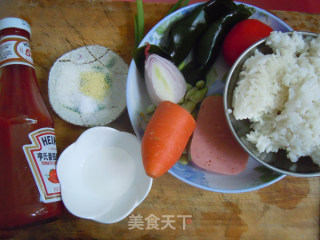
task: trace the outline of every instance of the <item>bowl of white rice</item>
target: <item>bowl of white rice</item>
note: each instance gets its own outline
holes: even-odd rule
[[[227,77],[224,95],[224,103],[227,121],[235,137],[244,149],[255,159],[272,170],[288,175],[300,177],[311,177],[320,176],[320,35],[306,32],[293,32],[285,33],[274,31],[267,38],[260,41],[250,47],[240,56],[231,69]]]

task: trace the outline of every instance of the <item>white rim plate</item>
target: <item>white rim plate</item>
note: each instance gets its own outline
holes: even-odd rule
[[[215,192],[232,193],[237,193],[253,191],[270,185],[284,178],[286,175],[277,173],[270,170],[257,161],[250,156],[246,170],[238,175],[228,176],[208,172],[195,167],[191,164],[183,165],[178,162],[168,172],[183,182],[195,187]],[[140,115],[151,102],[147,94],[145,85],[138,72],[134,61],[132,61],[129,68],[127,84],[127,106],[130,120],[136,135],[141,139],[146,125]],[[140,45],[141,46],[148,42],[151,44],[159,44],[162,37],[165,33],[166,28],[175,20],[191,10],[201,3],[197,3],[178,10],[164,18],[151,29],[146,35]],[[213,85],[209,88],[208,95],[219,94],[223,94],[225,84],[224,80],[230,68],[224,61],[221,53],[216,60],[213,66],[217,74],[217,79]],[[264,10],[251,5],[245,4],[245,5],[255,8],[256,12],[249,18],[255,18],[269,25],[275,30],[285,32],[292,31],[292,28],[275,16]]]

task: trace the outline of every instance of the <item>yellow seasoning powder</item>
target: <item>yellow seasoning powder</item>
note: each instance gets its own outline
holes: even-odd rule
[[[85,72],[81,73],[80,90],[81,92],[87,96],[94,98],[96,100],[102,101],[107,95],[110,86],[107,82],[106,80],[106,76],[103,72],[87,71],[89,72]]]

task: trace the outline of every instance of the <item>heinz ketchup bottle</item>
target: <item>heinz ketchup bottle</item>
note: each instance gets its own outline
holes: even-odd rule
[[[56,174],[57,153],[55,140],[54,123],[48,111],[40,94],[34,68],[29,42],[31,33],[29,24],[24,20],[17,18],[5,18],[0,20],[0,187],[1,191],[0,198],[0,225],[1,229],[29,224],[56,216],[62,212],[62,206],[60,192],[60,186]]]

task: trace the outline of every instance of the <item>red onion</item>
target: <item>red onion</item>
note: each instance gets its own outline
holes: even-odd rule
[[[178,103],[182,99],[186,92],[186,82],[183,75],[177,67],[170,61],[158,55],[154,54],[147,55],[147,58],[145,64],[145,81],[148,93],[151,100],[153,104],[158,105],[162,101],[170,101],[174,103]]]

